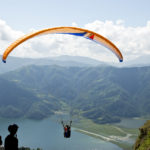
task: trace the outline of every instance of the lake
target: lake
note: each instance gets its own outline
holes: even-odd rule
[[[136,118],[125,118],[123,119],[122,119],[120,123],[116,123],[115,125],[127,128],[137,128],[137,129],[144,125],[144,124],[147,120],[148,119]]]
[[[70,139],[65,139],[63,136],[63,129],[61,125],[49,118],[39,121],[32,120],[26,119],[0,119],[0,135],[2,136],[3,142],[8,133],[8,125],[16,123],[19,127],[17,137],[18,135],[19,143],[19,147],[23,146],[33,148],[41,148],[44,150],[122,150],[122,149],[115,145],[115,144],[91,137],[75,131],[76,130],[72,129],[72,135]]]

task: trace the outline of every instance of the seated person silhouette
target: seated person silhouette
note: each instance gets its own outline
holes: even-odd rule
[[[70,125],[64,125],[63,121],[60,123],[62,123],[64,130],[64,137],[66,138],[70,138],[71,134],[71,125],[72,121],[70,121]]]
[[[5,150],[18,150],[18,144],[17,133],[16,135],[18,128],[19,127],[15,124],[11,125],[8,126],[8,130],[10,133],[5,139],[5,143],[4,144]]]

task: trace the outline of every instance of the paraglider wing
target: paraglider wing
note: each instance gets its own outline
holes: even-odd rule
[[[50,28],[37,31],[36,32],[30,33],[20,38],[11,44],[5,51],[2,58],[3,62],[6,62],[7,57],[12,50],[25,41],[29,39],[39,35],[52,34],[68,34],[77,36],[81,36],[86,38],[97,42],[110,49],[118,58],[121,63],[123,61],[123,57],[121,53],[117,47],[109,40],[101,35],[92,31],[80,28],[74,27],[56,27],[54,28]]]

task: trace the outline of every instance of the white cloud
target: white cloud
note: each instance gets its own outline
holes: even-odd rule
[[[7,25],[5,21],[1,20],[0,21],[0,46],[1,44],[0,50],[0,54],[2,54],[9,44],[14,41],[21,36],[25,34],[24,33],[20,31],[16,31],[12,29],[11,28],[11,27]]]
[[[110,51],[103,47],[89,40],[79,37],[63,35],[49,35],[47,36],[42,36],[31,39],[19,46],[16,50],[11,53],[12,56],[23,57],[30,57],[34,58],[39,57],[46,57],[53,56],[66,55],[83,56],[90,57],[98,59],[102,61],[112,61],[116,62],[118,61],[114,55]],[[118,20],[115,22],[111,21],[107,21],[103,22],[98,20],[87,24],[80,28],[85,28],[96,32],[104,36],[110,40],[119,48],[122,53],[124,57],[124,61],[134,60],[136,57],[141,57],[150,54],[150,21],[148,21],[146,25],[141,27],[126,27],[123,20]],[[0,42],[1,48],[0,54],[2,54],[9,44],[14,41],[19,37],[25,34],[20,31],[15,31],[10,27],[2,20],[0,20]],[[72,23],[73,27],[78,25],[76,23]]]
[[[126,61],[130,60],[135,59],[135,57],[143,56],[150,52],[150,22],[147,22],[146,26],[140,27],[127,27],[125,26],[123,21],[118,21],[115,23],[111,21],[107,21],[103,22],[99,21],[95,21],[95,22],[85,25],[85,28],[87,28],[99,33],[111,40],[121,51],[124,57],[125,62]]]

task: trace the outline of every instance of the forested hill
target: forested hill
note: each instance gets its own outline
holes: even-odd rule
[[[150,67],[125,68],[105,67],[71,67],[49,66],[35,66],[33,65],[7,73],[1,75],[1,78],[5,78],[8,82],[14,83],[16,86],[28,91],[38,97],[37,101],[41,101],[49,99],[49,97],[53,98],[55,107],[59,108],[58,107],[61,102],[72,105],[75,108],[81,110],[84,116],[92,119],[96,122],[103,123],[114,122],[119,121],[119,117],[132,117],[150,114],[150,77]],[[20,99],[25,97],[20,95]],[[15,90],[15,88],[12,89]]]
[[[36,119],[41,119],[43,118],[51,115],[55,113],[52,112],[60,109],[60,104],[56,98],[49,96],[45,99],[45,96],[39,96],[35,94],[32,90],[25,87],[20,87],[19,84],[13,81],[6,80],[2,77],[5,77],[4,76],[0,77],[0,117],[9,118],[13,118],[24,117]]]

